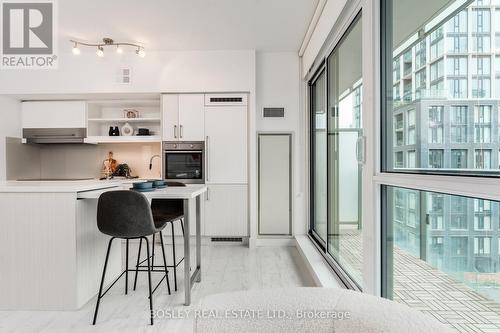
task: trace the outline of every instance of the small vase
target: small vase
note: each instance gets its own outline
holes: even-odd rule
[[[114,127],[110,126],[108,134],[110,136],[114,136],[114,132],[115,133],[113,128]]]
[[[128,123],[124,123],[126,124],[121,128],[121,132],[123,136],[132,136],[134,132],[134,131],[133,127]]]
[[[114,131],[114,136],[120,136],[120,131],[118,127],[119,126],[115,126]]]

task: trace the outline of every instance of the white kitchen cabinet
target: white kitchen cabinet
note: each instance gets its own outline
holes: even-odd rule
[[[204,94],[166,94],[162,96],[163,104],[163,141],[204,141]]]
[[[206,159],[207,168],[206,171],[206,184],[247,184],[247,106],[206,106],[205,111]]]
[[[87,128],[87,103],[84,101],[26,101],[22,103],[22,128]]]
[[[205,194],[205,215],[204,219],[205,231],[205,236],[230,237],[244,237],[248,236],[248,226],[247,185],[208,185],[208,190]]]

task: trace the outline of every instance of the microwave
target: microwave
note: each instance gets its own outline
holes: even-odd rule
[[[163,142],[163,173],[165,181],[174,181],[192,184],[201,184],[205,183],[205,142],[201,141],[186,142],[178,141]]]

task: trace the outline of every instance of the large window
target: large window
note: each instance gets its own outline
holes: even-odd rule
[[[388,186],[383,191],[385,199],[384,212],[387,219],[387,232],[389,236],[385,244],[388,256],[386,277],[390,288],[387,292],[389,297],[405,303],[408,296],[419,297],[414,291],[425,290],[432,284],[433,294],[454,298],[455,293],[464,293],[472,291],[495,302],[500,302],[500,287],[495,280],[500,274],[500,230],[498,230],[499,202],[401,188]],[[453,292],[447,287],[453,281]],[[433,300],[434,304],[441,302],[438,298]],[[423,300],[420,307],[427,301]],[[428,298],[432,295],[426,293]]]
[[[382,79],[381,129],[382,148],[381,165],[375,172],[374,180],[380,191],[380,215],[381,226],[382,276],[382,295],[434,315],[460,332],[474,332],[500,331],[500,190],[500,74],[500,0],[455,1],[439,0],[411,2],[395,0],[381,0]],[[419,60],[420,66],[407,73],[406,78],[412,78],[411,89],[403,77],[398,81],[392,80],[392,66],[397,60],[415,64],[417,52],[425,48],[427,53],[426,64]],[[409,101],[394,93],[395,86],[399,91],[413,94],[414,98]],[[462,303],[472,307],[478,306],[482,311],[463,309]],[[477,316],[472,323],[468,315],[472,313]],[[417,3],[426,9],[415,10]],[[408,59],[410,53],[414,58]]]
[[[393,71],[392,65],[414,64],[405,68],[404,75],[386,83],[388,99],[384,99],[383,131],[384,153],[381,170],[389,172],[444,174],[463,174],[496,176],[500,174],[500,81],[500,49],[490,50],[490,38],[494,35],[500,39],[500,13],[500,4],[473,1],[460,7],[456,5],[436,6],[436,10],[443,10],[445,19],[440,21],[434,18],[416,25],[413,36],[409,31],[405,40],[399,30],[387,44],[391,49],[387,53],[387,71]],[[406,118],[410,110],[416,114],[412,117],[420,120],[410,126]],[[394,25],[405,29],[403,16]],[[397,8],[405,3],[395,4],[394,0],[382,0],[391,3]],[[415,158],[408,156],[409,150],[414,151]],[[441,50],[440,43],[445,39],[445,48]],[[410,14],[402,9],[398,9],[399,13]],[[425,49],[429,57],[421,56]],[[467,40],[471,41],[471,47],[467,47]]]

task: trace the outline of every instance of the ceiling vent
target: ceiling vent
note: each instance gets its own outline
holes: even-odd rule
[[[283,107],[264,107],[263,110],[263,117],[266,118],[284,118],[285,112],[285,108]]]
[[[130,84],[132,80],[132,70],[129,68],[122,68],[119,70],[118,81],[119,83],[124,84]]]

